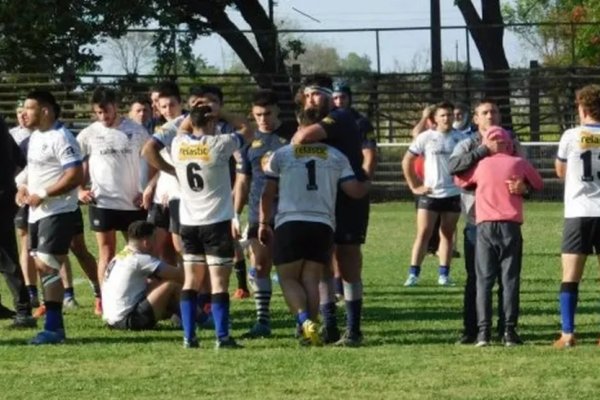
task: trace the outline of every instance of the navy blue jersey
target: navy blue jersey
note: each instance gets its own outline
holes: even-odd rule
[[[363,159],[362,151],[363,141],[354,117],[350,111],[342,109],[334,109],[319,123],[325,131],[327,136],[324,142],[341,151],[349,160],[351,166],[358,180],[366,180],[366,175],[362,167]]]
[[[359,130],[362,140],[362,149],[374,149],[377,147],[376,143],[376,139],[375,130],[369,119],[353,108],[348,109],[352,114],[355,120]]]

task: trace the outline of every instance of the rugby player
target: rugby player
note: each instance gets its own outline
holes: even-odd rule
[[[268,180],[263,191],[260,204],[259,235],[261,241],[265,246],[274,242],[274,262],[277,267],[280,282],[284,296],[290,310],[296,318],[297,324],[301,326],[303,341],[311,345],[322,345],[322,340],[319,334],[318,322],[319,306],[319,283],[324,269],[329,267],[333,248],[335,223],[335,206],[338,185],[350,198],[360,198],[366,195],[369,187],[368,183],[358,182],[348,160],[339,150],[322,143],[300,145],[288,145],[278,150],[270,157],[266,171]],[[310,108],[299,112],[299,121],[301,126],[308,126],[318,122],[322,117],[319,109]],[[277,213],[273,212],[276,197],[278,197]],[[275,233],[272,227],[273,216],[275,219]]]
[[[193,127],[193,134],[179,134],[172,140],[171,155],[180,185],[181,197],[180,207],[181,233],[184,250],[183,260],[185,279],[181,297],[181,316],[184,333],[184,347],[188,348],[199,347],[195,331],[198,291],[206,278],[210,277],[211,295],[211,308],[215,324],[216,338],[216,348],[233,348],[240,347],[229,333],[229,297],[228,288],[234,253],[234,243],[231,220],[234,216],[231,188],[229,160],[235,151],[239,150],[247,139],[251,139],[251,130],[245,129],[242,133],[220,134],[217,129],[217,116],[209,106],[201,106],[193,108],[189,117]]]
[[[452,129],[453,115],[453,105],[446,102],[437,104],[433,115],[435,127],[418,135],[411,144],[402,161],[403,173],[412,192],[419,197],[417,207],[417,234],[413,245],[409,275],[404,286],[414,286],[418,284],[422,261],[426,253],[428,241],[433,233],[437,218],[441,216],[440,227],[440,241],[438,253],[439,259],[439,271],[438,284],[442,286],[451,286],[454,282],[449,278],[453,237],[460,214],[460,190],[454,183],[447,166],[448,158],[456,144],[463,139],[464,135]],[[416,176],[414,166],[416,159],[420,154],[425,156],[425,171],[423,183]]]
[[[335,245],[333,257],[339,268],[344,284],[344,293],[347,321],[346,331],[340,339],[335,312],[335,296],[331,271],[326,270],[320,288],[320,309],[324,319],[322,334],[324,343],[336,343],[341,346],[355,346],[361,344],[363,337],[360,326],[363,303],[363,293],[361,273],[362,256],[360,246],[365,242],[369,207],[368,198],[352,199],[342,192],[338,192],[336,203],[336,226],[334,238]],[[360,182],[366,180],[366,173],[363,169],[362,138],[352,114],[346,110],[334,108],[332,97],[332,79],[327,75],[317,74],[306,79],[304,87],[299,94],[299,99],[304,109],[317,110],[321,120],[317,123],[303,127],[294,135],[292,142],[296,144],[304,144],[321,141],[334,147],[340,151],[348,158],[355,175]]]
[[[155,251],[156,242],[154,233],[155,227],[151,223],[144,221],[135,221],[128,228],[128,242],[125,248],[114,257],[107,267],[102,287],[103,309],[103,318],[112,329],[145,330],[155,328],[157,321],[168,318],[178,311],[179,295],[183,281],[183,273],[182,269],[171,266],[152,255]]]
[[[272,90],[260,90],[254,94],[252,105],[252,114],[257,126],[257,130],[252,141],[241,150],[242,161],[238,165],[235,186],[235,193],[234,202],[235,216],[233,220],[234,234],[235,239],[241,239],[240,217],[247,199],[248,203],[248,227],[247,238],[250,244],[251,254],[251,268],[256,270],[254,298],[256,306],[257,320],[250,330],[244,334],[242,338],[267,337],[271,335],[270,320],[270,302],[272,294],[272,282],[270,276],[272,265],[272,246],[261,244],[258,239],[260,197],[266,182],[264,169],[269,158],[272,153],[286,144],[298,127],[294,124],[284,124],[279,119],[278,97]],[[246,276],[239,276],[237,281],[246,281]]]
[[[119,116],[117,94],[114,90],[104,87],[99,87],[94,90],[91,100],[93,111],[97,120],[79,133],[77,137],[84,160],[84,168],[91,184],[89,189],[83,184],[79,191],[79,201],[89,205],[89,219],[91,230],[95,232],[99,252],[98,263],[98,281],[103,282],[106,266],[115,255],[116,247],[116,231],[121,231],[125,238],[128,227],[132,222],[145,219],[145,211],[140,208],[142,200],[142,190],[140,182],[141,150],[149,136],[144,127],[129,119]]]
[[[588,255],[600,253],[600,173],[600,102],[600,85],[587,85],[576,92],[576,97],[580,126],[565,131],[560,140],[555,166],[557,176],[565,181],[564,196],[564,224],[561,250],[562,270],[562,282],[560,286],[559,299],[561,319],[561,337],[553,343],[555,348],[575,347],[575,322],[580,282]]]
[[[19,186],[16,200],[19,205],[26,204],[30,205],[29,220],[30,249],[33,253],[36,265],[40,273],[44,294],[46,310],[44,330],[38,333],[29,343],[34,345],[62,343],[65,339],[62,309],[64,288],[59,273],[61,265],[65,261],[77,221],[77,187],[83,183],[83,168],[79,146],[70,132],[63,127],[56,127],[56,121],[58,106],[53,96],[49,92],[37,90],[28,94],[24,105],[25,121],[28,129],[35,129],[30,138],[27,167],[16,179]]]

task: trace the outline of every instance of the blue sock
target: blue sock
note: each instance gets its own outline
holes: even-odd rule
[[[578,298],[578,282],[562,282],[560,289],[560,297],[559,299],[561,316],[562,328],[562,333],[573,334],[575,326],[574,322]]]
[[[194,290],[182,290],[180,298],[180,304],[181,320],[183,328],[184,334],[184,338],[189,341],[190,341],[196,338],[196,319],[197,297],[197,292]]]
[[[297,323],[301,326],[305,321],[309,320],[309,317],[308,312],[304,311],[303,312],[299,312],[297,315]]]
[[[74,298],[74,288],[72,287],[68,287],[70,288],[65,288],[64,293],[64,298],[66,299],[70,299]]]
[[[215,330],[217,339],[221,339],[229,337],[229,293],[225,292],[221,293],[212,294],[211,299],[211,304],[212,312],[215,324]]]
[[[325,327],[337,327],[336,308],[335,303],[331,302],[330,303],[320,304],[320,311],[323,318],[324,323]]]
[[[335,277],[334,280],[335,291],[336,295],[343,296],[344,292],[344,288],[343,281],[341,277]]]
[[[421,267],[417,265],[411,265],[409,269],[409,274],[412,275],[419,277],[419,276],[421,272]]]
[[[347,320],[347,328],[350,333],[361,335],[361,328],[360,330],[361,321],[362,301],[363,291],[362,282],[353,282],[355,283],[344,282],[344,291]]]
[[[44,330],[51,331],[55,332],[64,328],[62,312],[62,302],[47,301],[45,302],[46,310],[44,325]]]
[[[357,334],[361,334],[361,328],[360,330],[361,320],[361,316],[362,306],[363,300],[359,298],[358,300],[348,301],[345,302],[346,307],[347,319],[347,328],[350,333]]]
[[[440,265],[438,271],[440,276],[445,276],[445,277],[449,276],[449,266],[444,266]]]

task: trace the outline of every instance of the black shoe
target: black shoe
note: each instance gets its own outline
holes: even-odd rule
[[[518,334],[514,329],[507,329],[503,336],[502,341],[503,344],[507,347],[511,347],[521,345],[524,343]]]
[[[189,340],[185,338],[184,337],[183,344],[183,348],[189,349],[194,348],[199,348],[199,342],[197,338],[195,337]]]
[[[10,329],[19,329],[36,328],[37,326],[37,320],[31,316],[29,315],[16,315],[13,320],[12,324],[11,324],[7,327]]]
[[[329,344],[338,342],[340,339],[340,331],[337,326],[327,326],[323,325],[319,333],[321,337],[323,344]]]
[[[235,341],[232,337],[226,337],[228,338],[216,340],[215,349],[236,349],[243,348],[243,346],[242,346]]]
[[[464,333],[456,342],[457,345],[462,345],[475,344],[476,342],[477,336]]]
[[[5,306],[1,304],[0,305],[0,319],[10,319],[14,318],[16,314],[15,311],[11,310]]]
[[[362,332],[357,333],[351,332],[347,330],[342,336],[339,340],[334,343],[334,346],[343,347],[358,347],[362,344],[363,338]]]
[[[491,345],[491,336],[489,330],[485,330],[479,332],[476,339],[475,344],[476,347],[486,347],[490,345]]]

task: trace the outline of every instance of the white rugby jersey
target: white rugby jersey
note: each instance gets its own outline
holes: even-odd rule
[[[234,215],[231,187],[229,160],[233,153],[241,148],[244,143],[243,139],[238,133],[196,136],[190,134],[186,135],[180,134],[173,140],[171,154],[180,186],[180,224],[195,226],[212,224],[232,219]]]
[[[31,131],[27,128],[19,126],[18,126],[11,128],[9,131],[10,134],[18,145],[19,145],[26,139],[31,135]]]
[[[27,159],[27,184],[29,193],[36,193],[56,183],[63,174],[63,170],[81,165],[82,161],[79,145],[71,133],[67,128],[55,126],[49,130],[43,132],[36,130],[30,135]],[[75,211],[78,206],[77,187],[72,190],[59,196],[47,197],[38,207],[30,207],[28,220],[31,224],[48,216]]]
[[[564,132],[560,140],[557,155],[558,160],[566,163],[566,169],[564,195],[564,218],[591,217],[600,217],[600,124],[593,125],[585,125],[570,129]]]
[[[456,144],[468,137],[459,131],[451,131],[445,134],[441,132],[430,129],[418,135],[409,147],[408,151],[416,155],[423,155],[425,159],[424,162],[424,185],[431,188],[432,192],[428,196],[434,198],[445,198],[460,195],[461,191],[454,183],[453,176],[449,173],[448,161]]]
[[[161,260],[150,255],[141,253],[127,246],[113,258],[113,260],[108,264],[103,281],[102,290],[103,319],[109,324],[113,324],[122,320],[133,310],[134,306],[146,296],[147,286],[147,278],[158,271],[163,264]]]
[[[286,222],[293,221],[307,221],[324,223],[335,229],[335,208],[337,191],[339,183],[347,180],[356,179],[353,171],[347,158],[337,149],[322,143],[301,145],[287,145],[274,152],[268,163],[266,170],[267,179],[274,178],[279,180],[279,194],[275,225],[277,227]]]
[[[95,197],[97,207],[101,208],[121,210],[135,210],[139,208],[134,204],[134,200],[142,191],[140,179],[141,155],[141,148],[150,137],[144,127],[129,119],[123,118],[116,128],[106,127],[100,122],[95,122],[80,132],[76,139],[80,145],[83,157],[88,159],[90,180],[92,185],[91,189]]]
[[[173,164],[170,153],[173,139],[176,137],[178,129],[186,115],[182,115],[164,124],[156,130],[152,137],[156,141],[160,143],[163,147],[160,154],[169,164]],[[176,178],[170,174],[160,171],[155,190],[153,202],[161,205],[163,197],[167,197],[168,200],[177,199],[180,197],[179,192],[179,184]]]

